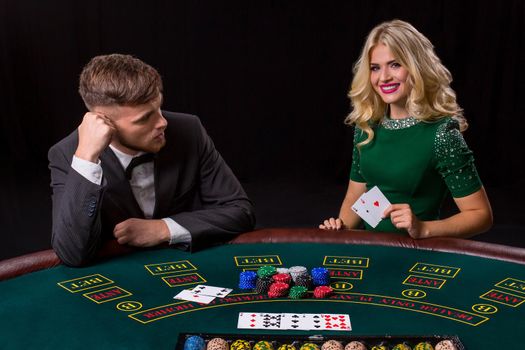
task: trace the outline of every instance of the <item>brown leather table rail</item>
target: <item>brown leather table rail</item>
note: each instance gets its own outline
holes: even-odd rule
[[[388,233],[373,233],[361,230],[328,231],[312,228],[275,228],[271,229],[262,229],[242,234],[228,243],[231,244],[264,243],[288,243],[293,242],[316,243],[330,243],[372,245],[400,247],[471,255],[523,264],[525,264],[525,249],[470,240],[453,238],[433,238],[416,240],[404,235]],[[0,281],[36,271],[56,266],[62,263],[51,249],[0,261]],[[101,251],[100,257],[104,258],[132,252],[137,249],[119,245],[114,241],[109,241]]]

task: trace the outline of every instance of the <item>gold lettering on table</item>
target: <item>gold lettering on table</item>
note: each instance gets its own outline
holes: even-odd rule
[[[498,287],[510,290],[516,292],[521,293],[525,293],[525,281],[520,280],[513,278],[506,278],[506,279],[502,281],[495,284],[496,287]]]
[[[433,275],[441,277],[450,278],[455,278],[461,269],[460,268],[445,266],[430,264],[426,263],[422,263],[418,262],[408,271],[411,272]]]
[[[169,262],[154,264],[145,265],[144,267],[153,275],[158,275],[170,273],[180,273],[190,271],[194,271],[198,269],[188,260],[182,260],[184,261]]]
[[[256,266],[272,265],[273,266],[282,266],[282,261],[278,255],[265,255],[261,256],[234,256],[234,260],[237,267]]]
[[[363,257],[338,256],[337,256],[325,256],[324,258],[323,265],[326,266],[349,267],[353,267],[368,268],[369,264],[369,258]]]
[[[76,293],[82,291],[93,288],[114,283],[112,280],[99,274],[95,274],[60,282],[56,283],[61,287],[72,293]]]

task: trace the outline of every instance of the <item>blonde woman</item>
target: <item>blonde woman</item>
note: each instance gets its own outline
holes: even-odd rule
[[[364,192],[377,185],[392,204],[383,214],[383,219],[375,229],[365,225],[368,230],[388,232],[405,232],[414,238],[421,238],[442,236],[469,237],[489,229],[492,224],[492,211],[484,188],[476,170],[473,157],[461,134],[468,126],[456,101],[455,93],[450,87],[451,75],[436,55],[430,41],[407,22],[395,20],[377,25],[368,36],[360,56],[354,67],[354,77],[349,95],[353,110],[344,122],[355,127],[353,157],[348,189],[338,217],[325,220],[319,227],[328,230],[350,229],[358,227],[360,219],[350,208]],[[460,212],[448,218],[439,218],[440,206],[448,191],[451,194]]]

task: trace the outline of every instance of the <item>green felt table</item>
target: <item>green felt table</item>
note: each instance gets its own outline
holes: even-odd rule
[[[230,244],[190,253],[168,248],[136,252],[104,260],[88,267],[74,268],[61,265],[0,282],[0,349],[54,348],[59,349],[174,349],[180,333],[238,333],[240,338],[259,333],[303,335],[314,334],[347,336],[394,335],[458,335],[466,349],[507,349],[522,344],[525,327],[525,265],[518,263],[476,256],[431,250],[365,244],[303,243],[281,243]],[[239,272],[262,265],[285,267],[300,265],[310,268],[323,266],[331,270],[331,283],[337,293],[327,299],[274,299],[238,289]],[[237,329],[238,313],[251,312],[342,313],[350,315],[352,331],[278,331]],[[234,288],[229,296],[206,305],[172,299],[175,294],[199,284]]]

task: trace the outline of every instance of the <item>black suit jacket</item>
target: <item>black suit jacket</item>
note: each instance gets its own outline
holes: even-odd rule
[[[155,160],[155,190],[156,200],[153,219],[170,217],[189,231],[192,237],[190,249],[194,250],[229,240],[239,233],[253,229],[255,220],[252,205],[242,187],[213,144],[197,117],[180,113],[162,112],[169,123],[165,132],[166,144],[157,154]],[[64,263],[75,266],[84,264],[93,258],[104,240],[112,238],[115,225],[129,218],[144,218],[143,213],[135,199],[122,167],[113,151],[108,147],[100,156],[103,173],[103,180],[100,186],[91,182],[70,167],[78,142],[78,132],[74,132],[50,148],[48,155],[51,180],[53,208],[52,247]]]

